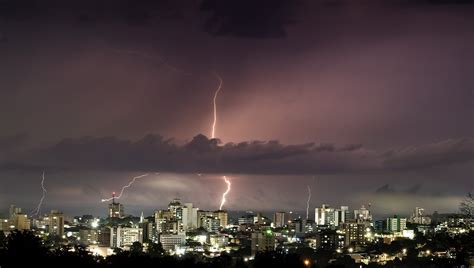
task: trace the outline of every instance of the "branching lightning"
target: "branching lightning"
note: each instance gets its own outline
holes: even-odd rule
[[[227,190],[223,193],[221,203],[219,209],[220,210],[222,210],[222,208],[226,201],[226,195],[230,192],[231,188],[231,184],[230,180],[227,179],[226,176],[223,176],[223,179],[227,185]]]
[[[47,191],[44,185],[45,179],[45,171],[43,171],[42,176],[41,186],[42,190],[42,196],[36,208],[32,213],[32,215],[38,216],[41,210],[42,205],[44,200],[46,196]]]
[[[212,73],[217,77],[219,81],[219,85],[216,91],[215,92],[213,99],[214,118],[211,131],[211,138],[215,139],[215,131],[217,120],[217,105],[216,103],[218,94],[222,88],[223,82],[222,78],[215,72]]]
[[[309,211],[311,196],[311,187],[308,185],[307,184],[308,194],[307,204],[306,215],[306,219],[309,219]]]
[[[148,176],[150,174],[144,174],[133,178],[127,185],[123,186],[119,195],[118,196],[114,196],[110,198],[106,199],[102,199],[101,202],[106,202],[110,201],[114,199],[120,199],[125,189],[128,188],[138,179]]]

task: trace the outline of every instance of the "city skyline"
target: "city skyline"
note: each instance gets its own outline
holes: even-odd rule
[[[235,1],[225,5],[212,2],[162,1],[131,4],[126,1],[103,1],[100,7],[88,1],[72,1],[68,4],[45,1],[40,4],[28,0],[19,5],[12,1],[5,1],[0,24],[0,211],[6,211],[11,203],[33,211],[43,194],[41,173],[46,171],[44,209],[58,209],[75,214],[90,212],[99,215],[104,205],[99,201],[120,190],[134,177],[145,173],[162,175],[141,179],[124,193],[123,200],[134,213],[153,210],[175,197],[193,200],[202,207],[216,208],[226,186],[219,177],[226,176],[232,179],[233,188],[227,197],[226,209],[271,211],[279,209],[305,211],[308,184],[312,190],[311,207],[324,203],[355,207],[370,203],[375,214],[385,215],[385,211],[409,213],[413,206],[424,207],[428,211],[455,212],[466,194],[473,191],[474,158],[473,93],[474,84],[471,78],[474,60],[473,7],[471,3],[440,1],[369,0],[359,3],[341,0],[320,1],[264,1],[257,4]]]

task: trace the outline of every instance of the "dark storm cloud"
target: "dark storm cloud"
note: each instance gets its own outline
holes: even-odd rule
[[[33,165],[35,168],[42,165],[53,168],[68,169],[80,169],[119,170],[128,171],[147,170],[184,173],[235,173],[258,174],[330,174],[337,173],[427,168],[471,161],[474,156],[473,139],[450,140],[438,143],[411,147],[382,153],[367,149],[359,145],[343,145],[310,143],[291,145],[284,145],[277,141],[257,141],[220,144],[218,139],[209,139],[203,135],[197,135],[189,142],[183,145],[178,145],[171,139],[165,139],[161,136],[151,134],[135,141],[113,137],[87,137],[76,139],[65,139],[51,147],[32,151],[11,163],[5,164],[3,168]],[[415,188],[412,192],[419,191]],[[389,190],[387,185],[385,191]]]
[[[84,0],[62,1],[47,0],[43,1],[25,0],[21,1],[11,0],[1,0],[0,5],[0,15],[6,18],[21,19],[62,15],[67,14],[84,23],[95,23],[108,20],[123,20],[132,25],[141,25],[153,19],[183,18],[183,11],[189,9],[193,10],[198,16],[206,18],[203,27],[205,31],[215,36],[229,35],[256,38],[281,37],[286,35],[285,26],[294,21],[294,11],[300,1],[288,0],[228,0],[224,1],[212,0],[205,0],[197,4],[190,1],[150,0]]]
[[[425,192],[422,192],[423,187],[422,184],[416,184],[406,189],[394,189],[396,188],[389,184],[384,184],[384,185],[376,189],[374,193],[377,194],[383,195],[384,194],[390,194],[411,195],[415,195],[419,194],[424,195],[437,195],[437,194]]]
[[[473,4],[474,2],[473,0],[427,0],[426,2],[430,3],[431,4],[444,5],[461,4],[461,5],[466,4]]]
[[[79,22],[85,25],[94,25],[98,23],[109,23],[112,21],[122,21],[133,26],[139,26],[150,23],[153,20],[165,20],[174,19],[182,17],[182,4],[188,1],[156,0],[76,0],[66,1],[44,0],[40,1],[30,0],[24,0],[20,1],[12,0],[0,0],[0,18],[19,20],[27,20],[36,18],[47,19],[60,19],[68,18]]]
[[[295,21],[294,12],[300,1],[288,0],[230,0],[226,1],[214,0],[204,0],[199,8],[203,11],[211,13],[205,24],[205,30],[215,36],[230,35],[245,37],[272,38],[286,36],[286,26]]]
[[[386,167],[396,169],[410,169],[431,167],[441,165],[447,165],[462,162],[470,161],[474,159],[474,140],[469,138],[463,139],[452,139],[436,143],[415,147],[409,147],[397,150],[393,150],[389,151],[384,154],[385,158],[384,163]]]

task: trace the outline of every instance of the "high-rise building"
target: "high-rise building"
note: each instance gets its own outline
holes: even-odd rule
[[[27,215],[22,213],[22,209],[15,206],[16,205],[11,205],[9,209],[9,219],[5,219],[4,218],[3,223],[7,228],[4,229],[6,230],[10,230],[14,229],[19,230],[29,230],[31,227],[31,222]]]
[[[396,215],[392,217],[386,219],[386,231],[393,233],[396,232],[401,232],[406,229],[407,218],[402,218]]]
[[[342,205],[340,209],[331,208],[328,204],[323,204],[320,208],[316,208],[315,211],[315,223],[318,225],[326,225],[332,227],[337,227],[348,219],[349,219],[349,209],[347,206],[343,206]]]
[[[198,223],[197,221],[198,228],[200,227],[204,227],[202,225],[204,219],[206,219],[208,217],[214,217],[214,212],[210,211],[200,210],[197,211]]]
[[[238,218],[238,224],[241,225],[253,225],[254,223],[254,216],[252,215],[245,215],[243,216]]]
[[[143,243],[143,232],[142,228],[128,227],[124,227],[118,226],[120,227],[110,227],[110,247],[113,248],[118,248],[127,247],[131,246],[134,242],[138,242]]]
[[[22,214],[22,209],[17,207],[14,205],[10,205],[9,212],[9,218],[12,220],[14,220],[15,216],[19,214]]]
[[[110,247],[111,243],[111,234],[112,228],[105,227],[97,230],[97,241],[99,246],[104,247]]]
[[[49,223],[48,221],[49,230],[49,234],[52,235],[62,237],[64,234],[64,215],[63,213],[56,210],[52,210],[50,214],[48,215]]]
[[[294,219],[291,223],[291,229],[293,229],[295,233],[300,234],[304,233],[304,221],[300,218],[296,219]]]
[[[349,207],[347,206],[341,206],[340,209],[336,209],[336,214],[335,216],[336,220],[335,220],[337,225],[344,223],[350,219],[350,214]]]
[[[254,255],[258,252],[261,251],[271,251],[275,250],[275,236],[271,230],[267,228],[267,230],[255,232],[252,232],[251,237],[251,254]]]
[[[15,214],[13,219],[11,221],[11,225],[15,227],[16,230],[30,230],[31,225],[31,221],[30,220],[26,214]]]
[[[214,211],[214,216],[219,219],[220,227],[224,228],[227,227],[228,223],[228,215],[227,211],[221,210],[217,210],[219,211]]]
[[[181,219],[176,219],[174,216],[173,211],[169,210],[160,210],[155,212],[155,221],[156,225],[157,233],[177,233],[183,231],[183,224]]]
[[[194,208],[192,203],[185,203],[183,208],[182,209],[182,221],[184,230],[190,230],[194,229],[198,227],[198,208]]]
[[[158,240],[158,236],[156,228],[156,225],[152,222],[151,222],[146,221],[142,223],[141,226],[143,230],[143,241],[146,242],[155,242],[155,244]]]
[[[412,223],[418,224],[422,224],[424,225],[429,224],[431,223],[431,219],[432,218],[425,216],[424,209],[419,207],[416,207],[412,215],[411,219],[410,219]]]
[[[372,221],[372,216],[369,209],[367,209],[363,204],[362,207],[360,209],[354,210],[354,219],[361,221],[368,221],[368,222]]]
[[[214,216],[207,216],[203,218],[201,218],[201,226],[209,232],[218,232],[221,225],[220,222],[219,218]]]
[[[10,231],[10,220],[8,219],[0,219],[0,231]]]
[[[99,231],[95,229],[80,229],[79,232],[79,238],[80,242],[86,245],[97,244],[98,242],[98,237]]]
[[[365,238],[367,232],[366,229],[366,224],[359,222],[361,221],[355,220],[349,220],[342,225],[342,230],[344,231],[345,235],[345,246],[354,245],[364,245],[366,241]]]
[[[374,228],[375,232],[380,233],[381,233],[385,232],[387,228],[386,229],[386,225],[387,221],[385,220],[378,220],[374,221]]]
[[[340,249],[344,248],[345,244],[345,234],[341,232],[334,230],[329,229],[325,229],[316,234],[316,247],[328,250],[333,250]]]
[[[261,214],[263,213],[258,212],[257,213],[254,217],[254,224],[259,225],[266,225],[267,221],[266,223],[265,217]]]
[[[172,251],[176,249],[176,247],[184,246],[186,242],[186,236],[183,232],[178,234],[163,234],[159,236],[159,240],[162,245],[163,249],[167,251]]]
[[[274,227],[279,228],[286,226],[288,224],[289,216],[287,212],[275,212],[273,219]]]
[[[109,204],[108,209],[108,216],[111,218],[123,218],[124,216],[124,207],[122,204],[118,203],[115,202],[115,193],[114,191],[113,196],[112,203]]]
[[[179,198],[176,198],[170,202],[168,206],[169,212],[170,210],[174,218],[178,220],[182,220],[183,208],[181,201]]]

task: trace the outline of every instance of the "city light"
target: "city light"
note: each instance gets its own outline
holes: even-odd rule
[[[85,245],[93,255],[97,255],[99,248],[102,256],[114,255],[113,247],[129,251],[136,241],[142,243],[145,255],[151,243],[161,243],[165,253],[159,254],[180,257],[189,253],[198,254],[203,258],[217,258],[223,255],[231,255],[240,250],[242,242],[249,245],[252,255],[243,257],[245,262],[252,262],[252,256],[261,251],[275,251],[279,254],[291,254],[303,249],[317,250],[323,247],[333,252],[336,259],[349,256],[361,264],[377,263],[383,265],[398,258],[403,262],[406,258],[408,249],[404,247],[397,252],[389,251],[379,254],[366,251],[365,247],[382,243],[389,245],[393,240],[406,239],[406,234],[414,231],[405,226],[405,219],[398,216],[386,219],[400,224],[389,227],[394,229],[390,232],[373,225],[372,220],[355,220],[349,219],[341,223],[334,222],[341,212],[347,213],[347,205],[340,210],[325,205],[324,209],[327,225],[319,225],[304,218],[304,207],[300,210],[303,214],[284,212],[275,212],[272,219],[258,212],[247,211],[250,215],[231,220],[221,206],[219,210],[209,211],[196,208],[190,203],[181,202],[181,199],[175,198],[169,204],[167,209],[155,211],[151,219],[143,214],[139,217],[127,217],[119,213],[120,224],[89,215],[74,217],[66,221],[65,215],[57,210],[31,221],[25,221],[26,226],[42,239],[48,239],[52,234],[65,243]],[[438,250],[433,254],[426,244],[424,251],[419,252],[418,256],[435,260],[437,258],[454,258],[455,253],[451,253],[452,247],[443,252]],[[9,232],[19,228],[18,222],[1,218],[2,227]],[[227,190],[223,193],[221,205],[225,204],[227,195],[230,191],[231,185],[230,180],[224,175],[223,179],[227,186]],[[314,264],[310,258],[300,258],[306,268]],[[459,232],[459,226],[450,228],[451,235],[467,235]],[[112,203],[106,213],[115,216]],[[439,225],[450,229],[448,223],[444,222]],[[12,206],[11,212],[22,211]],[[446,228],[435,232],[446,232]],[[400,226],[403,226],[403,232],[399,231]]]
[[[309,259],[305,259],[304,261],[304,265],[306,266],[310,266],[311,262]]]

